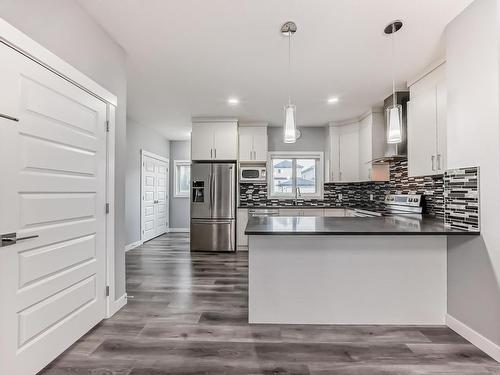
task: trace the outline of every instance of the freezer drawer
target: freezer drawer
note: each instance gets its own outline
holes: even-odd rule
[[[195,220],[191,220],[190,237],[190,244],[191,251],[235,251],[235,220]]]

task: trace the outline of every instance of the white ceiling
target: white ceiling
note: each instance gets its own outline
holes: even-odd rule
[[[298,31],[292,40],[292,102],[297,105],[298,126],[323,125],[330,121],[341,121],[358,116],[373,106],[377,106],[391,91],[391,43],[382,30],[391,20],[402,19],[405,27],[397,34],[397,84],[401,87],[426,66],[444,55],[443,31],[446,25],[473,0],[182,0],[79,0],[81,4],[128,53],[128,116],[142,124],[156,128],[169,139],[188,139],[192,116],[232,116],[244,121],[267,121],[274,125],[282,125],[283,106],[287,101],[287,39],[280,35],[279,28],[284,21],[293,20],[298,24]],[[238,97],[241,102],[236,106],[227,105],[228,97]],[[325,103],[330,96],[339,96],[339,102],[333,105]]]

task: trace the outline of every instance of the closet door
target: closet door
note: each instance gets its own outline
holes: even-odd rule
[[[156,163],[156,193],[155,216],[155,235],[158,236],[162,234],[166,233],[168,224],[168,163],[163,161],[158,160]]]
[[[142,241],[147,241],[162,234],[166,233],[168,226],[168,181],[169,171],[168,160],[160,156],[152,154],[142,150],[142,219]]]
[[[0,83],[0,112],[5,116],[0,118],[0,233],[11,237],[12,241],[3,241],[0,250],[0,374],[33,375],[54,359],[101,320],[105,317],[105,209],[106,175],[106,104],[38,64],[0,43]]]
[[[142,179],[142,240],[147,241],[155,237],[157,232],[157,226],[156,219],[157,221],[156,208],[156,191],[158,183],[157,180],[157,160],[148,156],[143,156]]]

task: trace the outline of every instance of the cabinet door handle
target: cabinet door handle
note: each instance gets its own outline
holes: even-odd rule
[[[441,154],[437,154],[437,170],[441,170]]]
[[[435,155],[432,155],[431,158],[431,167],[432,171],[433,171],[437,170],[435,168]]]
[[[213,149],[211,149],[210,156],[211,160],[213,157]]]
[[[217,155],[216,151],[218,150],[214,149],[214,157],[216,160],[217,156]]]

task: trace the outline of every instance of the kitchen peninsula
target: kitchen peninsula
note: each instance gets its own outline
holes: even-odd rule
[[[255,217],[249,218],[245,233],[249,236],[249,323],[301,324],[388,324],[411,325],[445,325],[447,284],[447,235],[476,235],[480,233],[448,228],[441,220],[425,217],[415,220],[392,217],[358,218],[339,217]]]

